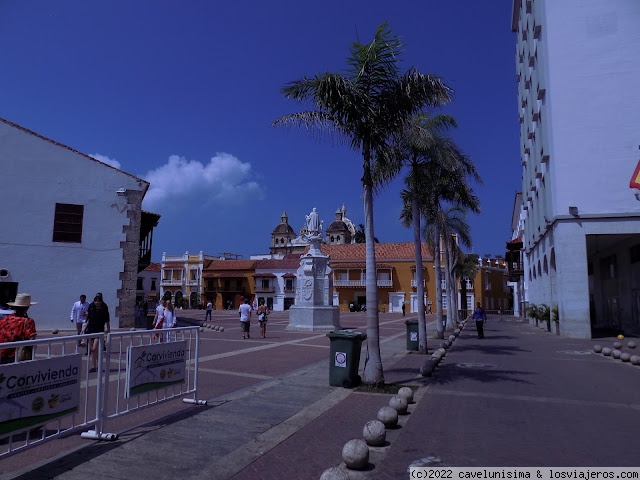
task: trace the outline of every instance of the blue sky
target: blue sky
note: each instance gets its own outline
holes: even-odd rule
[[[455,116],[460,127],[451,134],[476,164],[484,183],[475,187],[483,210],[469,218],[476,254],[503,254],[508,240],[515,192],[520,189],[520,174],[515,67],[515,35],[510,31],[511,0],[477,2],[466,0],[425,0],[417,1],[359,0],[312,2],[289,1],[137,0],[0,0],[0,116],[152,182],[143,207],[162,216],[154,234],[154,261],[163,254],[232,252],[245,256],[269,252],[270,234],[285,210],[295,231],[304,225],[304,217],[315,206],[327,227],[343,203],[354,224],[364,223],[361,189],[362,162],[360,154],[343,146],[318,141],[297,130],[270,127],[275,118],[308,108],[281,96],[280,87],[294,79],[326,71],[344,71],[349,48],[353,41],[370,42],[377,26],[386,21],[405,44],[401,67],[438,75],[455,90],[454,101],[440,111]],[[391,184],[374,199],[375,236],[382,242],[412,241],[412,232],[399,224],[401,179]]]

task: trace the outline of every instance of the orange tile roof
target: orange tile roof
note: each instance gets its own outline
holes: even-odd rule
[[[300,265],[300,258],[299,254],[297,258],[271,259],[265,259],[257,260],[255,267],[257,269],[270,269],[274,270],[281,269],[297,269]]]
[[[411,242],[395,242],[393,243],[381,243],[375,244],[376,262],[382,261],[415,260],[415,255],[414,244]],[[366,257],[365,243],[355,243],[357,244],[335,245],[321,245],[322,254],[329,255],[331,261],[349,260],[354,261],[364,261]],[[422,242],[422,253],[423,261],[432,260],[433,256],[431,249],[427,246],[426,242]]]
[[[161,264],[156,262],[152,262],[142,271],[153,272],[160,272],[161,270]]]
[[[255,268],[256,260],[212,260],[210,264],[206,268],[207,271],[213,271],[246,270],[252,270]]]

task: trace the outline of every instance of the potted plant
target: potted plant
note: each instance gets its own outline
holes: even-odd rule
[[[527,308],[527,314],[529,318],[534,320],[535,321],[535,325],[537,328],[539,319],[538,314],[538,306],[535,304],[530,304]]]
[[[538,308],[538,315],[539,319],[546,322],[546,328],[548,332],[551,332],[551,309],[548,305],[544,304],[541,304]]]
[[[560,334],[559,329],[559,317],[558,306],[554,305],[551,310],[552,315],[552,319],[555,325],[555,332],[558,336]]]

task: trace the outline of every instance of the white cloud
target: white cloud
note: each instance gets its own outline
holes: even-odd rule
[[[139,176],[150,182],[150,187],[144,199],[144,208],[156,209],[160,205],[177,202],[181,203],[185,200],[195,201],[197,205],[209,204],[213,202],[225,204],[231,203],[238,204],[249,198],[255,198],[262,195],[257,182],[251,179],[251,167],[250,163],[244,163],[232,155],[225,153],[218,153],[205,164],[176,155],[171,155],[166,164]]]
[[[106,156],[101,154],[95,153],[96,154],[92,154],[88,155],[93,158],[116,168],[121,169],[121,165],[119,161],[110,158]]]

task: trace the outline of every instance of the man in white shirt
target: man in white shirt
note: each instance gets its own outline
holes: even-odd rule
[[[209,300],[206,306],[206,312],[205,321],[210,320],[212,320],[212,310],[213,306],[211,300]]]
[[[245,297],[243,305],[242,303],[238,309],[240,320],[241,330],[243,334],[243,339],[250,338],[250,320],[252,307],[249,304],[249,299]]]
[[[70,319],[72,323],[75,322],[76,326],[77,334],[80,335],[83,331],[83,324],[85,324],[87,320],[88,309],[90,304],[86,300],[86,295],[82,294],[84,295],[80,295],[79,300],[74,303],[71,312]]]
[[[159,304],[156,308],[156,311],[153,324],[154,328],[163,328],[164,316],[166,302],[165,299],[162,299]]]

